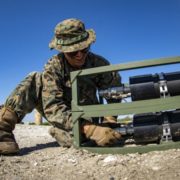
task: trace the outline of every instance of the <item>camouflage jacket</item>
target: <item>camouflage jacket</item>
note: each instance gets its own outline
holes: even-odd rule
[[[77,70],[69,65],[65,58],[64,54],[61,53],[52,57],[45,66],[42,76],[43,87],[42,92],[42,101],[45,118],[51,122],[51,123],[64,129],[72,129],[71,110],[71,101],[72,97],[71,93],[70,72]],[[78,86],[79,90],[79,104],[84,105],[94,104],[98,104],[98,100],[96,94],[97,89],[103,89],[114,86],[121,86],[121,79],[118,73],[105,73],[91,76],[87,76],[80,79]],[[93,53],[89,52],[86,58],[86,61],[82,68],[83,69],[92,68],[102,66],[109,65],[108,61],[102,57]]]

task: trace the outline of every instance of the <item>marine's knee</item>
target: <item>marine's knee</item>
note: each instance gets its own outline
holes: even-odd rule
[[[72,132],[68,131],[70,132],[68,132],[62,129],[60,129],[56,127],[53,127],[49,129],[49,134],[56,139],[56,140],[60,146],[65,147],[71,147],[73,143],[73,136]]]

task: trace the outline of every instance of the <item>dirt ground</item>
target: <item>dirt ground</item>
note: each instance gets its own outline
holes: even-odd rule
[[[180,149],[175,150],[175,149],[163,151],[156,151],[143,154],[137,154],[139,153],[123,155],[103,154],[105,155],[92,153],[85,150],[78,150],[72,147],[68,149],[59,146],[55,141],[48,133],[49,126],[22,125],[18,124],[14,132],[18,143],[21,149],[20,154],[15,156],[0,156],[0,179],[3,180],[59,180],[86,180],[84,179],[93,180],[133,180],[153,180],[180,180]]]

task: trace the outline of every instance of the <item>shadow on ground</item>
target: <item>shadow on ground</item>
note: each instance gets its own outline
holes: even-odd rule
[[[19,155],[22,156],[22,155],[26,155],[34,151],[35,151],[48,148],[56,147],[60,147],[60,145],[55,141],[56,142],[51,142],[44,144],[38,144],[35,146],[31,147],[27,147],[20,149]]]

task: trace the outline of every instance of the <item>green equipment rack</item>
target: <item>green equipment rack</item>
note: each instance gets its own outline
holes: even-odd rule
[[[96,74],[101,73],[119,71],[119,72],[124,71],[135,69],[150,67],[166,65],[175,64],[180,63],[180,56],[175,56],[177,57],[172,57],[156,59],[146,60],[142,61],[125,63],[121,64],[98,67],[84,70],[80,70],[71,72],[72,96],[72,116],[73,120],[74,146],[77,148],[83,148],[89,151],[99,153],[119,153],[123,154],[128,153],[133,153],[137,152],[142,153],[154,150],[163,150],[173,148],[180,148],[180,142],[170,142],[164,143],[157,145],[152,145],[129,147],[82,147],[81,144],[80,121],[80,118],[87,117],[101,117],[109,115],[115,116],[118,115],[122,115],[143,113],[152,112],[158,112],[167,110],[172,109],[180,109],[180,96],[176,96],[164,98],[137,101],[124,103],[103,104],[93,105],[78,105],[78,77],[83,76]],[[173,68],[172,71],[173,73]]]

